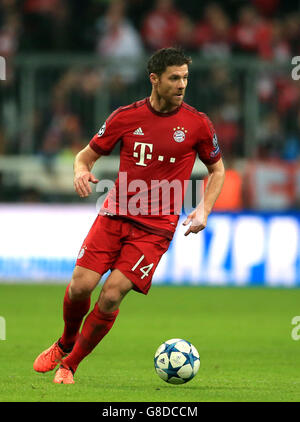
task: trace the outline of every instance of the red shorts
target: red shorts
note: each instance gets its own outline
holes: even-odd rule
[[[109,270],[117,269],[123,273],[134,285],[134,289],[143,293],[147,294],[151,286],[151,283],[154,272],[162,256],[167,250],[170,244],[170,240],[162,236],[151,233],[138,228],[129,221],[119,218],[98,215],[85,240],[84,241],[76,261],[76,265],[90,269],[102,275]]]

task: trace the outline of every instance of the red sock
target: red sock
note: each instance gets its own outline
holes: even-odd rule
[[[65,324],[64,327],[64,331],[61,338],[60,337],[59,343],[63,348],[65,350],[71,349],[73,346],[79,334],[79,330],[83,319],[89,310],[90,306],[90,298],[80,301],[71,301],[68,293],[70,284],[68,284],[65,294],[64,298],[63,307],[63,316]]]
[[[112,327],[117,316],[119,312],[119,309],[113,312],[109,313],[103,312],[99,310],[98,303],[96,303],[94,308],[92,312],[88,315],[84,323],[80,334],[77,339],[72,351],[63,361],[64,365],[71,367],[74,372],[76,371],[77,367],[81,361],[89,354],[109,331]]]

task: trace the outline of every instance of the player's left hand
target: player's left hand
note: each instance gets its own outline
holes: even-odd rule
[[[187,236],[191,233],[195,233],[195,234],[204,229],[205,229],[207,222],[207,216],[205,216],[202,210],[197,210],[197,209],[190,213],[187,218],[183,223],[184,226],[191,224],[187,231],[186,231],[184,235]]]

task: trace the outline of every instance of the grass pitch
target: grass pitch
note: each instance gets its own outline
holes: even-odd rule
[[[6,340],[0,341],[0,402],[199,402],[217,401],[221,402],[238,401],[251,402],[300,401],[300,342],[292,339],[292,318],[299,314],[300,290],[292,289],[189,287],[152,287],[147,297],[132,291],[125,299],[113,329],[80,365],[75,375],[75,385],[57,385],[53,383],[54,371],[46,374],[35,373],[32,367],[35,357],[57,339],[63,330],[62,305],[65,285],[0,285],[0,314],[6,320]],[[170,385],[164,382],[156,375],[153,365],[154,352],[161,343],[169,338],[183,338],[193,343],[200,353],[201,365],[197,376],[186,385]],[[99,288],[93,293],[92,306],[99,293]]]

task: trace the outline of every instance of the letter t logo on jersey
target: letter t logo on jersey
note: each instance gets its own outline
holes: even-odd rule
[[[135,142],[134,146],[134,150],[133,155],[135,158],[139,158],[139,162],[136,163],[136,165],[143,166],[147,166],[147,164],[145,164],[145,157],[146,159],[150,159],[152,158],[152,154],[153,144],[142,143],[140,142]],[[150,153],[145,154],[146,152],[146,147],[148,147],[150,151]],[[137,151],[136,153],[136,149],[140,146],[140,155]]]

